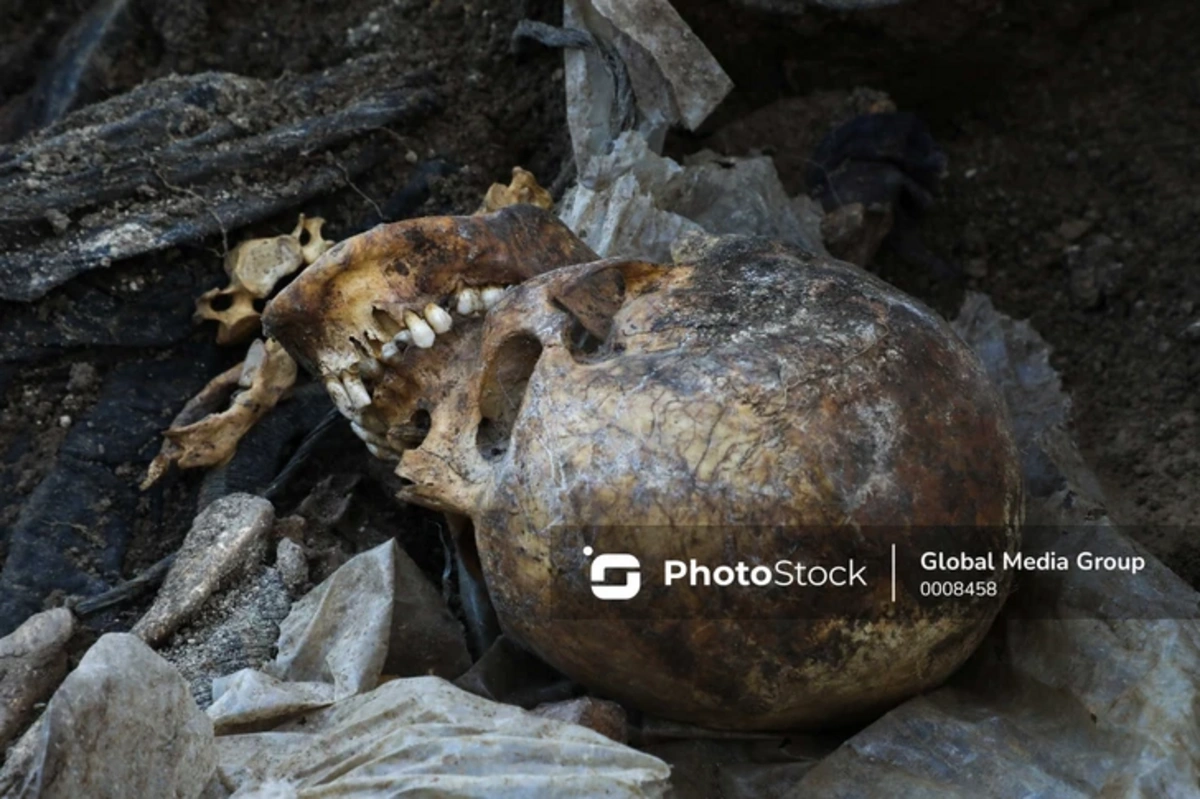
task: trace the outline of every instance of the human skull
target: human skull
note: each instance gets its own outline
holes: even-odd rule
[[[665,585],[653,575],[669,557],[706,563],[830,562],[851,555],[878,566],[895,543],[901,560],[911,563],[925,550],[1014,552],[1023,503],[1018,459],[1001,402],[972,353],[934,313],[857,267],[757,239],[733,237],[704,242],[666,266],[622,259],[599,261],[560,238],[498,249],[527,259],[525,281],[509,289],[467,336],[423,350],[420,363],[382,358],[374,392],[331,387],[346,411],[375,418],[380,427],[374,450],[399,460],[397,474],[408,482],[401,498],[470,518],[491,597],[505,631],[574,680],[646,711],[718,728],[766,729],[849,723],[941,682],[969,656],[984,635],[1011,585],[1006,571],[986,574],[995,592],[930,603],[904,574],[892,603],[884,574],[859,592],[706,589]],[[475,231],[501,232],[513,212],[561,233],[551,217],[526,207],[484,217],[403,222],[339,247],[281,294],[267,309],[266,326],[302,363],[326,376],[347,373],[385,342],[373,320],[380,309],[392,320],[470,282],[510,284],[520,277]],[[626,613],[594,598],[588,558],[594,551],[636,553],[649,576]],[[390,426],[405,423],[415,404],[429,415],[423,437],[407,440]],[[398,383],[408,392],[397,414],[381,387]]]

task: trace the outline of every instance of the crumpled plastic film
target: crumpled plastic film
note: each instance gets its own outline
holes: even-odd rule
[[[215,752],[212,725],[192,700],[188,685],[174,668],[131,633],[102,635],[55,692],[41,718],[15,747],[0,775],[0,795],[56,799],[139,797],[199,798],[215,770]]]
[[[667,0],[640,0],[636,3],[607,0],[564,0],[564,26],[588,31],[598,46],[564,51],[568,125],[574,148],[577,169],[582,173],[591,159],[605,151],[627,121],[614,108],[636,103],[635,129],[659,152],[668,128],[679,123],[696,130],[734,86],[715,59]],[[613,73],[614,68],[622,70],[621,81]],[[623,92],[632,96],[618,97]]]
[[[515,707],[495,703],[467,693],[434,676],[393,680],[366,694],[350,698],[269,732],[222,736],[217,742],[223,782],[235,788],[234,798],[257,796],[262,785],[287,781],[297,797],[351,797],[369,799],[411,794],[429,797],[477,797],[522,799],[534,796],[577,797],[658,797],[664,795],[669,769],[661,760],[617,743],[592,730],[539,717]]]
[[[688,233],[763,235],[780,239],[813,252],[824,252],[820,236],[821,211],[806,196],[788,199],[770,157],[720,158],[711,153],[699,153],[683,165],[653,152],[641,135],[631,132],[620,135],[609,153],[594,158],[576,186],[563,199],[560,218],[596,252],[606,257],[637,257],[659,262],[670,262],[672,242]]]
[[[354,557],[294,605],[292,611],[280,626],[279,652],[276,659],[263,670],[279,680],[294,682],[326,682],[334,685],[334,700],[370,690],[378,683],[387,656],[393,604],[396,543],[390,541]]]

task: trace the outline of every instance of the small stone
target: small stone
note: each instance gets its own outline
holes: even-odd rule
[[[419,160],[419,156],[414,150],[410,149],[405,153],[405,160],[411,164],[416,164]]]
[[[1084,219],[1075,219],[1064,221],[1057,230],[1058,236],[1068,243],[1072,243],[1083,237],[1092,228],[1092,222]]]
[[[301,546],[288,538],[282,538],[277,545],[275,568],[279,571],[285,585],[293,596],[299,596],[309,579],[309,568],[307,559]]]
[[[61,235],[70,227],[71,221],[68,215],[56,209],[50,209],[45,213],[45,217],[52,227],[56,234]]]
[[[69,392],[77,393],[86,391],[95,386],[98,380],[98,373],[95,367],[89,363],[81,362],[72,364],[68,381],[66,387]]]
[[[68,665],[66,647],[75,630],[75,621],[70,611],[63,607],[34,614],[12,633],[0,640],[0,747],[4,747],[30,718],[38,705],[49,697],[67,672]]]
[[[1093,309],[1099,306],[1105,297],[1110,295],[1118,289],[1122,277],[1123,265],[1114,258],[1114,241],[1106,235],[1090,236],[1085,244],[1076,244],[1068,246],[1065,251],[1065,259],[1068,275],[1068,285],[1074,305],[1086,309]]]
[[[60,427],[65,428],[69,428],[73,420],[71,416],[65,414],[60,416],[58,422]]]
[[[980,257],[968,259],[965,265],[965,271],[968,276],[973,278],[980,279],[986,277],[988,270],[988,263],[986,258]]]

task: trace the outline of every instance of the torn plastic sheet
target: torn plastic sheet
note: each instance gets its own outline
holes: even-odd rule
[[[214,773],[216,762],[212,725],[195,704],[183,676],[135,636],[128,634],[102,635],[56,691],[40,720],[32,727],[10,753],[0,777],[0,795],[46,799],[167,796],[182,799],[199,798]]]
[[[599,46],[564,51],[568,125],[575,152],[576,168],[582,173],[591,159],[607,151],[609,144],[621,134],[628,121],[613,111],[631,100],[617,96],[621,92],[631,93],[636,104],[636,128],[656,152],[660,150],[668,128],[681,123],[694,131],[733,88],[732,81],[667,0],[644,0],[634,3],[605,0],[566,0],[564,7],[564,27],[587,30]],[[628,86],[614,76],[614,66],[628,76]],[[622,62],[620,66],[607,63],[605,58],[617,58]]]
[[[462,628],[448,610],[442,597],[393,539],[372,549],[355,556],[299,601],[279,627],[278,655],[258,673],[246,669],[213,682],[213,703],[206,711],[220,730],[244,727],[266,728],[304,710],[370,691],[380,683],[384,674],[406,676],[433,674],[453,679],[471,666]]]
[[[636,257],[659,262],[671,262],[671,243],[686,233],[761,235],[779,239],[813,252],[824,252],[820,236],[821,210],[806,196],[788,199],[770,157],[722,158],[708,152],[697,153],[683,165],[652,152],[645,139],[635,132],[621,134],[608,154],[595,158],[563,201],[559,217],[596,252],[606,257]]]
[[[664,795],[669,769],[660,759],[620,744],[593,730],[544,718],[471,695],[434,676],[393,680],[366,694],[352,697],[268,732],[224,736],[216,740],[222,781],[239,797],[255,796],[262,785],[286,783],[297,797],[348,796],[364,799],[412,794],[431,797],[596,797],[658,797]]]

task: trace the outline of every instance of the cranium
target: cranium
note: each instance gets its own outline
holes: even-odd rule
[[[321,229],[325,221],[321,218],[301,215],[292,234],[244,241],[227,254],[223,267],[230,280],[228,287],[207,291],[197,300],[195,321],[212,320],[218,322],[217,343],[234,344],[250,338],[258,329],[263,302],[281,279],[292,274],[303,265],[312,263],[333,244],[321,237]]]
[[[324,376],[340,408],[370,427],[373,450],[399,461],[396,473],[408,482],[401,498],[469,518],[495,607],[505,631],[563,672],[599,692],[664,716],[718,727],[767,729],[845,723],[943,681],[977,646],[1008,591],[1007,571],[980,576],[994,582],[995,593],[928,605],[911,579],[900,579],[894,604],[884,571],[864,591],[722,591],[665,586],[645,567],[637,615],[607,613],[589,593],[589,548],[638,554],[644,567],[683,552],[702,563],[820,562],[849,553],[875,564],[895,542],[905,563],[925,549],[1015,551],[1022,506],[1019,464],[1001,402],[971,352],[933,312],[857,267],[757,239],[727,238],[696,245],[673,265],[595,259],[547,214],[525,207],[469,219],[424,219],[381,228],[338,246],[281,294],[266,310],[265,325],[301,363]],[[393,359],[381,351],[403,317],[467,287],[519,282],[470,327]],[[404,433],[416,409],[428,414],[419,437]]]

